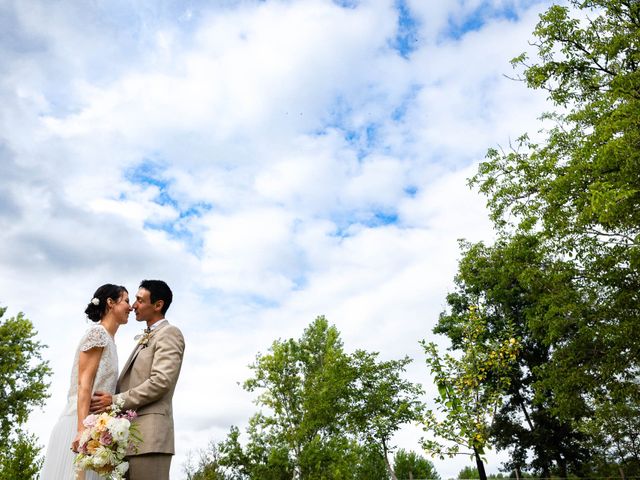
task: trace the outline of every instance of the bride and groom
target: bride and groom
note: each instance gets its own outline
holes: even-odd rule
[[[98,288],[84,311],[94,323],[83,336],[75,354],[66,406],[52,432],[40,480],[76,480],[74,460],[84,426],[83,421],[89,414],[106,411],[113,403],[121,404],[123,410],[135,410],[138,416],[136,421],[142,441],[135,452],[128,452],[129,470],[126,477],[132,480],[168,480],[171,458],[174,453],[174,432],[172,410],[172,398],[181,368],[185,344],[182,332],[165,319],[165,314],[172,301],[172,292],[165,282],[158,280],[143,280],[131,306],[127,288],[109,283]],[[114,338],[119,327],[127,323],[129,314],[133,309],[137,321],[146,322],[145,332],[137,337],[139,341],[119,374],[117,353]],[[97,480],[103,478],[94,472],[88,471],[84,480]]]

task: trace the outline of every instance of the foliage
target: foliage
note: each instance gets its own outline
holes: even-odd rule
[[[7,308],[0,308],[0,478],[35,478],[40,466],[38,454],[40,448],[36,446],[35,439],[21,431],[19,427],[26,422],[29,414],[34,407],[43,405],[44,401],[48,396],[46,378],[51,373],[47,362],[42,360],[41,350],[45,347],[33,338],[37,335],[32,324],[21,312],[14,317],[2,320]]]
[[[410,478],[416,479],[422,479],[441,480],[432,462],[412,451],[407,451],[403,449],[399,449],[394,456],[394,471],[398,480],[406,480]]]
[[[463,349],[462,332],[467,322],[469,308],[478,302],[481,306],[487,327],[487,335],[498,341],[508,335],[513,335],[520,340],[521,348],[514,367],[509,370],[509,385],[503,392],[504,397],[496,413],[489,433],[497,449],[511,449],[511,460],[504,466],[509,469],[521,470],[527,467],[548,476],[555,467],[563,477],[566,469],[577,470],[588,460],[588,453],[581,444],[583,438],[570,421],[560,419],[552,410],[557,400],[543,382],[553,370],[555,355],[549,340],[558,337],[587,317],[591,307],[573,286],[574,268],[569,264],[551,260],[538,235],[518,234],[508,238],[500,238],[494,245],[474,244],[462,244],[463,253],[455,280],[456,290],[447,296],[448,311],[442,314],[434,331],[448,336],[454,349]],[[588,405],[574,397],[565,399],[575,413],[573,418],[580,418],[590,412]],[[565,381],[581,383],[582,378],[572,378],[564,371]],[[577,354],[585,354],[578,349]]]
[[[538,58],[532,61],[523,53],[511,62],[522,71],[521,78],[530,88],[546,90],[556,110],[542,117],[549,127],[536,142],[524,134],[509,151],[491,149],[470,183],[487,195],[490,212],[500,238],[494,250],[481,245],[469,248],[463,263],[458,298],[450,297],[451,315],[438,327],[454,339],[456,335],[456,307],[481,296],[490,312],[496,332],[507,319],[517,326],[524,342],[518,374],[513,378],[492,430],[499,446],[513,445],[511,468],[521,468],[533,452],[533,469],[549,476],[552,463],[562,477],[569,471],[584,475],[612,465],[634,472],[637,455],[637,411],[640,394],[640,337],[634,334],[640,309],[640,71],[640,3],[634,0],[570,0],[564,5],[553,5],[541,17],[533,36]],[[502,258],[506,252],[512,254],[505,263]]]
[[[461,480],[478,479],[479,477],[478,469],[474,467],[469,466],[465,466],[459,473],[458,472],[457,479]]]
[[[617,475],[622,471],[628,476],[640,476],[640,399],[635,391],[622,391],[617,393],[625,399],[614,398],[605,400],[603,403],[596,405],[593,416],[584,420],[581,426],[583,431],[591,440],[593,450],[598,453],[599,465],[597,465],[599,474],[608,476]]]
[[[22,425],[26,420],[33,407],[43,405],[45,400],[48,396],[46,378],[51,372],[47,362],[42,360],[41,351],[44,346],[33,339],[37,333],[34,329],[32,323],[20,313],[15,317],[1,320],[7,308],[0,308],[0,385],[2,385],[2,394],[0,398],[0,448],[6,447],[6,442],[16,425]]]
[[[479,473],[477,468],[469,466],[462,469],[458,474],[456,478],[459,480],[467,480],[476,479],[480,478]],[[528,478],[532,478],[532,476],[528,474],[523,474],[516,477],[515,472],[511,472],[513,473],[511,476],[502,474],[501,473],[488,475],[488,480],[497,479],[505,479]]]
[[[510,372],[516,362],[521,343],[508,330],[500,332],[502,336],[490,335],[486,319],[481,311],[474,305],[470,305],[467,315],[460,317],[459,334],[456,347],[460,349],[462,353],[459,359],[450,354],[441,356],[435,343],[422,342],[427,357],[426,361],[435,380],[439,393],[436,403],[438,410],[445,416],[441,420],[436,413],[429,409],[424,419],[426,431],[433,435],[436,439],[423,439],[423,446],[427,452],[440,456],[458,454],[461,446],[469,448],[471,453],[475,457],[479,470],[483,474],[481,456],[489,442],[489,431],[495,411],[500,406],[504,392],[509,387],[511,377]]]
[[[187,476],[187,480],[226,480],[230,477],[226,476],[220,463],[220,455],[215,442],[210,442],[206,449],[197,451],[197,465],[192,464],[192,453],[190,452],[188,459],[184,467],[184,472]]]
[[[244,383],[245,390],[259,392],[256,402],[261,409],[250,419],[245,446],[240,443],[240,431],[233,426],[226,440],[219,444],[220,464],[239,478],[264,479],[330,479],[387,478],[388,464],[385,459],[390,437],[402,423],[417,419],[421,406],[417,399],[421,389],[399,377],[409,360],[377,362],[377,354],[360,351],[350,354],[345,352],[337,328],[329,325],[324,317],[318,317],[304,332],[300,339],[278,340],[273,343],[268,354],[258,354],[252,366],[253,376]]]
[[[551,100],[565,112],[545,115],[553,124],[544,143],[538,145],[523,135],[514,151],[505,153],[492,148],[472,183],[488,196],[488,203],[497,226],[506,233],[512,228],[522,232],[538,232],[556,260],[569,261],[576,268],[575,285],[592,304],[594,310],[565,335],[552,339],[554,348],[564,349],[554,357],[557,363],[552,372],[570,372],[570,377],[584,379],[580,384],[567,382],[563,376],[547,375],[546,383],[558,400],[578,397],[585,402],[610,395],[622,384],[629,386],[636,381],[640,360],[640,338],[631,334],[637,319],[640,297],[640,121],[640,74],[637,69],[640,58],[640,4],[635,1],[596,0],[587,2],[574,0],[569,2],[587,21],[571,17],[569,7],[554,5],[543,15],[535,31],[539,62],[529,65],[525,54],[515,58],[514,64],[524,68],[523,78],[529,87],[547,89]],[[570,419],[573,415],[570,402],[559,402],[555,407],[560,415]]]
[[[423,410],[423,405],[418,399],[423,392],[421,387],[403,379],[401,375],[411,361],[407,356],[403,359],[377,362],[377,355],[359,350],[352,357],[352,361],[358,373],[354,387],[355,391],[351,417],[352,428],[363,438],[365,443],[380,446],[390,474],[394,474],[388,462],[389,442],[394,433],[404,424],[412,422],[419,418]]]
[[[17,430],[14,434],[8,444],[7,450],[0,455],[0,480],[37,480],[39,471],[42,465],[43,461],[39,456],[41,447],[37,445],[35,437],[27,434],[21,430]]]

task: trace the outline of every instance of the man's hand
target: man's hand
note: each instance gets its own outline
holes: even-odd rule
[[[112,395],[108,393],[100,391],[96,391],[93,395],[91,399],[90,406],[90,414],[97,414],[105,412],[109,410],[112,404],[113,400]]]

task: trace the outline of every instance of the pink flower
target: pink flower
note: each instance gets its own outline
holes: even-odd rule
[[[111,435],[108,431],[105,431],[101,433],[100,438],[100,443],[107,446],[112,444],[113,440],[112,436]]]
[[[131,421],[136,418],[137,418],[137,414],[135,411],[131,410],[127,410],[124,416],[126,418],[130,421]]]
[[[89,414],[83,421],[83,425],[88,428],[90,428],[95,427],[98,416],[93,414]]]

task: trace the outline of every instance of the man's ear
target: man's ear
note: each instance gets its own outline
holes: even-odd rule
[[[157,300],[154,304],[154,309],[157,311],[161,311],[164,305],[164,301],[162,300]]]

